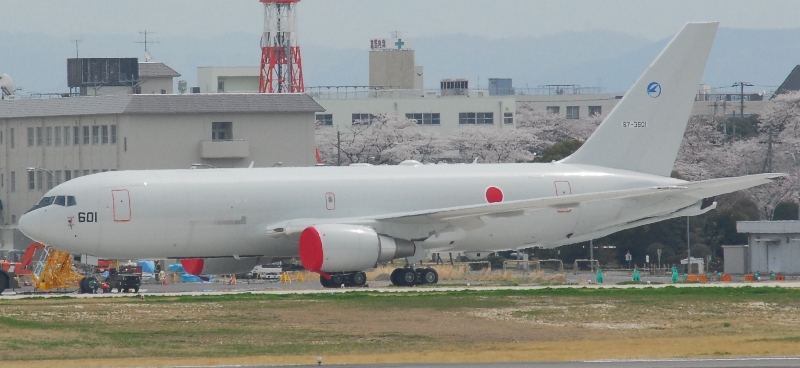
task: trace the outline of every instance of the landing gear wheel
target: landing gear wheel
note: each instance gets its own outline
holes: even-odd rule
[[[329,279],[328,279],[324,276],[320,275],[320,284],[325,288],[331,288],[332,286],[332,285]]]
[[[86,282],[87,281],[87,277],[83,277],[79,282],[79,289],[81,293],[88,293],[90,292]]]
[[[411,269],[402,269],[402,272],[399,274],[399,278],[402,283],[402,285],[407,286],[413,286],[416,284],[417,280],[417,274],[415,270]]]
[[[341,285],[345,284],[345,276],[341,274],[337,274],[331,276],[332,287],[341,287]]]
[[[351,275],[352,286],[361,287],[365,285],[366,285],[367,279],[366,274],[363,272],[357,272]]]
[[[393,285],[398,286],[403,286],[403,284],[401,280],[400,279],[400,273],[404,270],[400,268],[396,268],[398,269],[393,270],[390,276],[390,279]]]
[[[423,275],[422,279],[423,283],[432,284],[437,284],[438,282],[438,274],[436,270],[432,268],[428,268],[423,271]]]

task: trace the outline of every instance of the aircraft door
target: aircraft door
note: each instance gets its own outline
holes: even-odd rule
[[[130,196],[128,190],[112,190],[113,208],[113,214],[115,222],[125,222],[130,221],[131,217]]]
[[[559,196],[571,195],[572,193],[571,187],[568,181],[555,181],[554,183],[556,191],[556,195]]]

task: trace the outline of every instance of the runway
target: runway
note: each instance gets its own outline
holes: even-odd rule
[[[469,363],[447,364],[400,364],[374,365],[330,365],[339,368],[362,368],[366,367],[385,368],[520,368],[645,368],[769,368],[796,367],[800,366],[800,358],[778,357],[771,357],[767,358],[745,358],[713,359],[642,360],[626,361],[608,360],[575,362],[529,363]],[[213,366],[217,367],[258,368],[276,367],[276,366]],[[317,367],[319,365],[295,366],[277,366],[278,367],[302,367],[306,368]]]

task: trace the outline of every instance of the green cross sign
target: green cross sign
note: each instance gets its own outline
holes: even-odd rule
[[[397,47],[399,51],[403,46],[404,44],[405,43],[401,40],[403,39],[398,39],[396,43],[395,44]]]

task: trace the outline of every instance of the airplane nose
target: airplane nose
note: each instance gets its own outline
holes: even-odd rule
[[[39,235],[41,227],[41,220],[39,215],[35,213],[30,212],[21,216],[18,222],[18,226],[20,231],[25,235],[30,238],[34,240],[39,241]]]

